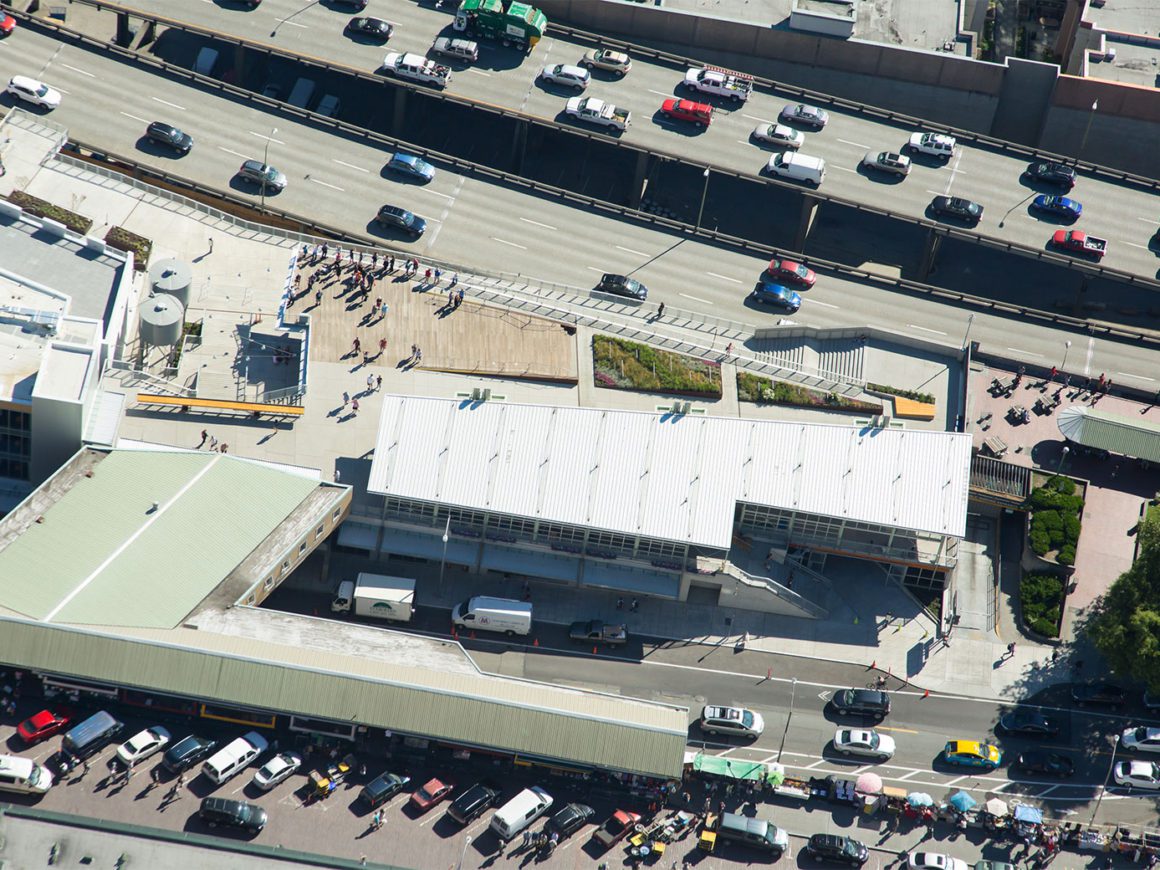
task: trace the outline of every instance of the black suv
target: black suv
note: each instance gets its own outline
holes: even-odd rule
[[[860,867],[868,860],[868,851],[865,845],[850,837],[831,834],[816,834],[810,837],[806,847],[808,853],[816,860],[850,865]]]
[[[427,225],[426,220],[403,208],[387,204],[380,207],[376,216],[376,221],[383,226],[399,229],[417,238],[424,233]]]
[[[257,835],[265,826],[267,821],[266,811],[259,806],[243,801],[213,797],[203,798],[199,811],[199,817],[211,827],[221,825],[240,828]]]
[[[586,824],[595,814],[593,809],[586,805],[578,803],[570,803],[554,815],[549,822],[550,828],[558,832],[561,839],[568,837]]]
[[[891,708],[889,695],[883,691],[868,689],[852,688],[835,692],[832,701],[833,709],[840,714],[869,716],[882,720],[889,714]]]
[[[1069,190],[1076,184],[1076,172],[1073,167],[1057,162],[1032,163],[1027,170],[1028,176],[1034,180],[1062,187]]]
[[[370,781],[362,790],[360,795],[369,807],[373,809],[378,807],[385,803],[409,783],[411,778],[408,776],[387,772]]]
[[[183,154],[187,154],[193,146],[193,140],[190,135],[171,125],[161,122],[152,122],[147,127],[146,136],[152,142],[169,147]]]
[[[1080,706],[1100,706],[1118,708],[1124,706],[1127,694],[1125,689],[1117,685],[1108,683],[1092,683],[1072,686],[1071,694],[1074,701]]]
[[[162,765],[172,773],[180,773],[188,769],[209,756],[217,745],[216,741],[194,735],[189,735],[171,746],[166,750],[162,758]]]
[[[481,814],[495,803],[499,796],[499,791],[480,783],[469,788],[452,801],[447,811],[449,816],[461,824],[467,824]]]
[[[637,280],[626,276],[614,274],[604,274],[596,288],[597,291],[643,301],[647,298],[647,288]]]

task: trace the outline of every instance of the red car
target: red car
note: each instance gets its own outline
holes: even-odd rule
[[[641,820],[640,814],[618,809],[598,828],[592,833],[592,839],[598,843],[600,847],[606,850],[610,848],[626,836]]]
[[[21,723],[16,730],[25,743],[31,745],[49,737],[64,729],[71,722],[71,714],[64,712],[55,713],[46,709],[35,714]]]
[[[0,36],[5,37],[12,33],[16,25],[16,19],[9,15],[0,13]]]
[[[440,802],[450,794],[454,787],[452,784],[445,783],[437,778],[433,778],[413,793],[410,801],[419,811],[424,812]]]
[[[662,113],[671,118],[691,122],[699,126],[706,127],[712,122],[713,108],[710,104],[698,103],[690,100],[673,98],[664,101],[661,108]]]
[[[776,283],[793,284],[806,288],[811,288],[816,282],[816,273],[803,264],[791,260],[774,258],[770,263],[767,272]]]

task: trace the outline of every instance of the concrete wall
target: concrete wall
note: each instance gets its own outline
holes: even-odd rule
[[[1046,119],[1044,109],[1050,102],[1060,69],[1053,64],[1014,58],[1007,58],[1008,68],[1004,80],[998,108],[989,134],[997,138],[1034,147],[1039,143]]]

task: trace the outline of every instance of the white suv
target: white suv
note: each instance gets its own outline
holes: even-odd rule
[[[706,733],[739,736],[753,738],[760,736],[764,729],[764,721],[760,714],[744,708],[719,706],[704,706],[700,722],[701,729]]]
[[[949,135],[933,133],[913,133],[908,142],[909,147],[913,152],[948,159],[954,155],[956,140]]]
[[[53,110],[61,104],[61,94],[44,83],[26,76],[17,75],[12,77],[7,85],[6,92],[21,100]]]
[[[542,69],[541,76],[545,81],[564,86],[575,88],[582,91],[586,88],[590,80],[590,74],[588,70],[580,66],[564,64],[547,65]]]

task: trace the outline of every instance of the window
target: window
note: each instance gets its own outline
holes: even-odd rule
[[[307,546],[306,542],[302,542],[299,547],[299,555],[305,553]]]
[[[319,525],[315,532],[315,540],[317,540],[323,536],[325,529],[325,525]]]
[[[265,579],[264,584],[264,588],[268,590],[271,589],[274,583],[274,577],[270,576]]]

